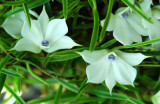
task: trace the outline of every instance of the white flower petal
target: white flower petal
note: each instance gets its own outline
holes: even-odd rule
[[[114,29],[115,21],[115,17],[112,13],[111,15],[108,26],[107,27],[106,31],[113,31]],[[101,22],[102,28],[104,24],[104,20],[102,20]]]
[[[106,53],[108,53],[106,49],[102,49],[104,50],[97,50],[90,52],[89,50],[85,50],[81,52],[78,53],[82,56],[82,57],[87,63],[91,63],[95,62],[100,59],[106,55],[108,54]]]
[[[121,17],[123,13],[131,11],[130,10],[130,8],[128,7],[122,7],[118,9],[115,14],[116,15],[120,17]]]
[[[28,51],[36,53],[40,53],[41,51],[41,49],[31,41],[25,38],[23,38],[18,41],[13,49],[19,51]]]
[[[114,74],[116,79],[120,84],[129,85],[133,85],[133,83],[136,77],[137,72],[136,69],[124,61],[119,57],[117,56],[115,61],[112,62]]]
[[[160,38],[160,34],[159,36],[160,31],[159,26],[160,28],[160,22],[158,20],[154,19],[154,24],[146,23],[145,23],[146,21],[143,22],[149,27],[148,28],[149,36],[150,40]]]
[[[24,38],[28,39],[34,43],[38,46],[39,46],[44,39],[43,36],[39,22],[40,21],[35,20],[31,20],[31,27],[30,29],[28,25],[25,21],[23,28],[22,27],[22,32],[21,33]]]
[[[133,28],[131,29],[130,27],[130,35],[133,42],[142,42],[142,38],[140,34],[139,35],[136,31],[135,32]]]
[[[131,66],[135,66],[140,64],[144,59],[148,57],[149,56],[146,56],[140,53],[126,53],[119,50],[115,50],[114,52],[127,63],[131,65]]]
[[[109,69],[110,63],[107,59],[108,58],[104,57],[102,58],[96,62],[91,64],[87,66],[86,71],[87,76],[88,80],[87,82],[96,83],[100,83],[104,81],[106,77],[107,73]]]
[[[43,9],[39,17],[38,18],[39,23],[40,23],[43,34],[46,34],[47,27],[49,22],[49,18],[46,12],[45,7],[44,5],[43,8]]]
[[[147,36],[148,34],[147,29],[144,28],[142,22],[142,18],[138,15],[134,13],[130,13],[128,17],[129,18],[126,18],[127,21],[134,30],[135,31],[139,34],[142,35]]]
[[[68,32],[68,29],[65,19],[54,19],[50,21],[47,28],[45,39],[46,40],[53,42],[54,42],[59,39],[63,36]]]
[[[71,38],[67,36],[64,36],[62,37],[56,41],[52,43],[51,42],[50,48],[43,50],[50,53],[57,50],[62,49],[70,49],[75,46],[80,46],[78,44],[74,42]]]
[[[158,8],[153,8],[152,11],[153,17],[157,19],[160,19],[160,8],[156,9]]]
[[[152,99],[153,104],[160,104],[160,89],[156,94],[152,96],[151,101]]]
[[[29,10],[29,13],[35,17],[38,18],[38,14],[35,12],[31,10]]]
[[[152,3],[152,1],[150,0],[143,0],[145,1],[140,4],[142,9],[143,9],[144,12],[147,12],[149,10]]]
[[[113,70],[113,66],[111,64],[110,67],[106,75],[105,82],[108,88],[109,88],[110,94],[111,94],[113,88],[116,84],[116,81]]]
[[[6,19],[2,25],[2,26],[8,34],[15,38],[19,38],[21,35],[21,31],[23,24],[24,23],[22,18],[20,17],[25,17],[25,16],[24,12],[19,12],[21,13],[16,13],[16,14],[11,16]]]
[[[139,36],[135,31],[133,31],[126,21],[126,20],[122,18],[117,16],[115,26],[113,33],[114,38],[120,42],[121,43],[125,45],[128,45],[133,43],[133,41],[140,41],[141,38]]]

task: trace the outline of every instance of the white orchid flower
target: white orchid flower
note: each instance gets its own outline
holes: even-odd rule
[[[136,77],[137,72],[135,68],[132,66],[135,66],[141,63],[147,57],[140,53],[126,53],[119,50],[116,50],[112,52],[106,51],[108,50],[102,49],[104,50],[98,50],[91,52],[87,50],[83,50],[85,51],[79,53],[86,62],[90,64],[90,65],[87,66],[86,71],[87,76],[88,80],[87,82],[96,83],[102,83],[104,80],[111,94],[113,88],[116,84],[116,82],[117,82],[124,85],[132,85],[133,87],[133,83]]]
[[[31,20],[31,28],[29,28],[28,24],[25,22],[21,32],[23,38],[19,40],[13,49],[17,50],[18,51],[30,51],[36,53],[40,53],[42,49],[43,50],[46,52],[50,53],[57,50],[62,49],[69,49],[73,47],[74,46],[78,46],[78,44],[73,41],[70,37],[64,35],[68,32],[68,28],[67,25],[65,21],[65,19],[54,19],[50,21],[48,16],[46,13],[45,9],[44,7],[39,17],[38,16],[38,20]]]
[[[153,104],[160,104],[160,91],[158,91],[152,98],[152,100]]]
[[[133,12],[131,12],[129,7],[123,7],[119,8],[116,12],[114,16],[114,14],[111,14],[111,17],[107,28],[106,31],[113,31],[113,34],[114,38],[124,45],[128,45],[133,43],[134,42],[141,42],[142,40],[142,39],[141,35],[145,36],[148,35],[147,32],[147,30],[143,27],[142,22],[142,18],[140,16]],[[101,21],[102,27],[104,23],[104,20]]]
[[[160,6],[156,6],[154,7],[147,12],[151,17],[153,21],[154,19],[154,24],[152,24],[143,19],[142,22],[143,20],[143,24],[145,28],[146,28],[149,35],[149,39],[152,40],[152,39],[156,39],[160,38],[160,28],[159,30],[160,26]],[[153,42],[152,47],[158,50],[160,50],[160,43],[154,43]]]
[[[2,25],[1,25],[5,30],[8,34],[15,38],[17,38],[21,37],[21,32],[23,25],[26,20],[26,17],[24,11],[20,12],[19,12],[13,15],[12,15],[6,19]],[[38,18],[38,16],[34,11],[30,10],[29,9],[30,14],[31,14],[36,17]]]

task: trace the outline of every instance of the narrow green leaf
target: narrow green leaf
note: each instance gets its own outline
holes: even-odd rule
[[[32,2],[28,3],[28,8],[31,9],[37,7],[46,3],[50,1],[51,0],[32,0]],[[5,19],[12,15],[21,11],[25,8],[21,7],[17,7],[13,10],[11,10],[6,13],[5,14],[2,18],[6,18]]]
[[[66,88],[76,93],[78,93],[78,87],[75,86],[69,83],[68,83],[65,81],[61,79],[55,78],[58,83],[59,83]]]
[[[10,92],[10,94],[14,96],[17,101],[21,104],[26,104],[24,100],[19,96],[10,88],[8,84],[5,83],[4,85],[6,89]]]
[[[75,11],[75,16],[73,17],[73,21],[72,28],[76,28],[74,27],[76,26],[79,14],[79,9],[80,11],[81,7],[77,7]]]
[[[53,14],[50,2],[46,2],[48,3],[45,3],[45,7],[47,14],[49,17],[53,16]]]
[[[11,70],[4,68],[3,67],[0,71],[0,73],[6,74],[10,76],[19,77],[23,77],[21,74]]]
[[[15,83],[16,81],[15,85],[17,89],[19,92],[20,94],[21,90],[21,79],[19,78],[15,78]],[[19,69],[17,67],[16,69],[17,73],[19,73]]]
[[[88,86],[87,79],[87,77],[82,83],[78,92],[76,99],[79,99],[84,91],[87,87]]]
[[[76,53],[73,53],[73,54],[59,55],[53,56],[50,60],[50,62],[54,62],[63,61],[74,59],[80,57],[80,55]]]
[[[24,11],[26,16],[27,22],[29,27],[31,28],[31,23],[29,11],[28,6],[27,4],[23,4]]]
[[[101,31],[100,36],[99,40],[100,39],[99,41],[102,42],[105,36],[106,30],[109,23],[110,17],[111,15],[114,2],[114,0],[109,0],[109,3],[107,13],[105,19],[104,24]]]
[[[31,68],[30,67],[29,63],[26,63],[26,67],[27,67],[29,73],[36,79],[44,84],[48,85],[48,83],[42,78],[33,72]]]
[[[97,9],[97,5],[96,0],[88,0],[89,3],[92,9],[94,20],[94,24],[92,34],[90,45],[90,51],[93,51],[96,46],[99,32],[99,15]]]
[[[122,46],[115,47],[111,50],[122,49],[129,48],[138,47],[151,44],[153,43],[160,42],[160,41],[159,37],[158,39],[154,39],[149,41],[143,42],[138,43],[124,46]]]
[[[150,18],[152,17],[150,17],[136,5],[130,0],[123,0],[121,1],[129,7],[135,12],[147,21],[151,23],[154,23],[152,19]]]
[[[63,8],[63,14],[65,19],[67,19],[68,7],[68,0],[62,0]]]
[[[61,84],[60,86],[57,93],[56,92],[55,98],[53,104],[59,104],[59,103],[61,96],[62,92],[62,88],[63,88]]]
[[[88,92],[102,98],[112,99],[121,100],[126,100],[131,103],[134,104],[145,104],[143,102],[139,101],[134,98],[127,96],[123,94],[117,93],[112,93],[112,95],[109,94],[111,93],[101,90],[96,90],[98,89],[94,90],[89,90]]]
[[[6,74],[0,73],[0,94],[2,90],[6,79]],[[10,55],[6,55],[6,56],[2,61],[0,64],[0,72],[2,69],[9,60],[11,57]]]
[[[112,93],[112,95],[108,92],[105,90],[106,91],[102,90],[89,90],[88,92],[95,95],[99,97],[106,98],[108,98],[120,100],[126,100],[127,98],[127,96],[122,94],[114,93]]]
[[[54,99],[54,95],[52,95],[50,96],[42,97],[35,99],[32,100],[27,102],[27,104],[41,104],[42,102],[46,102]]]
[[[6,56],[0,64],[0,71],[2,69],[9,60],[11,57],[10,55],[6,55]]]
[[[0,73],[0,95],[1,93],[1,92],[3,88],[6,78],[6,74]]]
[[[72,2],[68,7],[68,13],[67,11],[68,15],[72,10],[73,12],[73,8],[74,8],[79,4],[80,0],[76,0]],[[59,15],[55,18],[61,18],[63,17],[63,11],[62,11],[60,13],[59,11]],[[55,17],[54,16],[50,18],[50,20],[54,19]]]
[[[79,98],[80,99],[74,102],[71,102],[74,99],[75,99],[74,97],[70,98],[71,101],[68,101],[69,103],[68,104],[105,104],[105,103],[98,103],[98,102],[101,102],[105,100],[104,98],[100,98],[100,97],[91,97],[89,96],[89,97],[83,96]],[[61,101],[64,102],[64,101]],[[63,100],[63,99],[62,99]],[[71,103],[70,102],[71,102]],[[107,104],[108,104],[108,103]]]
[[[100,47],[105,48],[106,48],[113,44],[117,42],[117,40],[115,39],[113,39],[109,41],[100,46]]]
[[[0,5],[1,4],[5,6],[12,6],[17,5],[15,6],[19,5],[22,5],[23,3],[27,3],[33,0],[21,0],[19,1],[0,1]]]

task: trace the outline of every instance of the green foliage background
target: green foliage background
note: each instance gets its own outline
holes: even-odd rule
[[[150,48],[150,44],[160,41],[160,39],[153,40],[126,46],[123,46],[114,39],[111,32],[105,32],[110,16],[111,12],[115,12],[119,7],[125,6],[129,6],[135,12],[141,16],[146,20],[151,23],[153,23],[152,19],[140,9],[138,5],[141,0],[137,1],[137,4],[133,4],[128,0],[86,0],[54,0],[54,2],[49,0],[0,0],[0,25],[8,17],[16,13],[24,10],[27,17],[28,24],[30,24],[30,17],[32,17],[28,12],[29,8],[33,10],[40,14],[40,13],[44,4],[48,14],[51,20],[57,18],[66,18],[67,24],[69,29],[69,33],[67,35],[71,37],[75,42],[83,45],[70,50],[60,50],[50,54],[43,52],[39,54],[35,54],[30,52],[19,52],[11,50],[17,41],[11,37],[5,32],[3,28],[0,28],[0,93],[4,86],[10,94],[16,98],[16,104],[42,104],[40,103],[49,104],[143,104],[151,102],[151,98],[156,92],[160,90],[160,77],[159,62],[155,57],[160,57],[160,52],[154,49]],[[128,86],[124,86],[117,83],[113,91],[112,95],[110,95],[108,89],[104,83],[100,84],[96,84],[86,83],[87,79],[86,76],[85,69],[87,65],[80,56],[80,55],[76,53],[88,49],[91,51],[99,49],[107,49],[105,48],[114,49],[121,49],[127,52],[140,52],[146,55],[152,56],[151,58],[144,61],[140,65],[136,66],[138,73],[134,85],[136,87]],[[37,85],[41,86],[41,96],[38,98],[25,101],[19,96],[18,96],[16,92],[26,92],[28,85]],[[105,26],[102,28],[100,24],[100,20],[105,19]],[[4,104],[10,99],[4,99],[0,104]],[[153,2],[156,6],[159,3],[155,1]]]

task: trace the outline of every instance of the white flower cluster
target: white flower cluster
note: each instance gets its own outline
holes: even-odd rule
[[[50,21],[46,12],[44,7],[43,10],[39,17],[37,14],[32,11],[29,12],[39,19],[35,20],[31,19],[31,28],[28,26],[24,12],[18,13],[6,19],[2,26],[8,34],[15,38],[19,38],[22,37],[16,44],[13,49],[19,51],[28,51],[36,53],[40,53],[42,49],[46,52],[50,53],[60,49],[69,49],[75,46],[79,46],[79,44],[75,43],[70,37],[66,36],[68,29],[65,19],[54,19]],[[113,87],[115,86],[117,82],[124,85],[130,85],[134,86],[133,83],[136,77],[137,71],[133,66],[140,64],[147,56],[140,53],[126,53],[119,50],[114,50],[111,52],[108,50],[104,49],[102,50],[98,50],[91,52],[85,50],[79,53],[85,61],[89,64],[86,69],[86,73],[88,78],[88,82],[95,83],[102,83],[104,80],[111,93]],[[149,15],[154,19],[155,24],[151,24],[146,21],[141,17],[135,13],[128,7],[122,7],[117,10],[115,14],[111,14],[111,17],[106,31],[113,31],[114,38],[124,45],[128,45],[134,42],[142,42],[142,36],[149,36],[150,41],[151,40],[156,38],[160,38],[160,10],[160,6],[156,6],[152,8],[150,8],[152,1],[148,0],[144,0],[141,4],[142,9]],[[153,47],[160,50],[160,46],[158,42],[157,44],[153,44]],[[101,21],[102,27],[104,23],[104,20]]]

